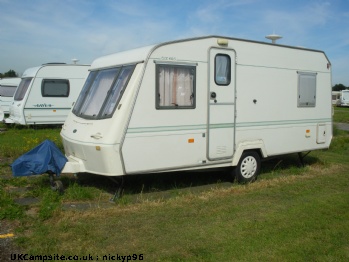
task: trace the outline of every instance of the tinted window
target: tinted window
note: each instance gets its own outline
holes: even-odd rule
[[[25,78],[23,79],[22,79],[15,93],[14,99],[15,101],[19,101],[23,100],[24,97],[30,84],[32,80],[32,78]]]
[[[11,86],[1,85],[0,88],[0,96],[7,97],[13,97],[13,96],[15,92],[17,87],[13,86]]]
[[[298,72],[298,107],[315,107],[316,103],[316,74],[314,73],[306,73]]]
[[[68,97],[69,95],[70,86],[69,85],[69,80],[63,79],[44,79],[42,82],[42,89],[41,89],[43,98],[44,97]]]

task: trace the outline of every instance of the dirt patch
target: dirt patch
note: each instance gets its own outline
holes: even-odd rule
[[[345,123],[336,123],[334,124],[338,127],[337,128],[345,131],[349,131],[349,124]]]
[[[15,245],[13,241],[16,236],[11,237],[10,234],[14,234],[14,228],[16,227],[15,223],[10,222],[5,220],[0,220],[0,261],[14,261],[12,260],[11,259],[11,254],[19,254],[23,253],[19,247]]]

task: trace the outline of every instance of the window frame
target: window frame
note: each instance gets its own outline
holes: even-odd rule
[[[70,83],[69,79],[43,79],[41,83],[41,93],[42,97],[51,97],[60,98],[60,97],[64,98],[69,97],[70,93]],[[66,83],[68,88],[66,94],[62,95],[48,95],[44,93],[45,89],[45,84],[50,82],[57,82]]]
[[[302,108],[316,107],[316,101],[317,77],[317,73],[311,72],[302,72],[298,71],[297,73],[298,77],[297,82],[298,80],[297,87],[297,107]],[[315,98],[308,99],[308,101],[304,100],[303,98],[301,99],[302,96],[308,96],[308,97],[312,96]],[[301,80],[306,80],[307,77],[310,81],[306,82],[305,82]],[[307,91],[307,92],[311,94],[305,94],[307,88],[311,90]]]
[[[155,108],[158,110],[171,110],[190,109],[195,109],[196,107],[196,70],[197,64],[189,64],[167,63],[156,63],[155,76],[155,82],[156,86],[155,91],[156,91]],[[192,84],[192,92],[191,96],[193,101],[192,100],[192,105],[175,105],[171,106],[167,105],[164,106],[160,105],[160,79],[159,75],[160,73],[160,69],[164,67],[171,68],[188,69],[190,74],[191,72],[192,74],[193,79]]]
[[[86,80],[78,98],[72,110],[73,114],[80,118],[87,119],[100,120],[110,118],[112,118],[118,106],[126,88],[129,82],[132,77],[137,64],[127,64],[123,65],[95,70],[91,70]],[[91,91],[97,92],[97,90],[91,89],[94,85],[95,80],[98,78],[100,73],[105,73],[106,70],[111,70],[115,69],[116,71],[112,81],[108,89],[107,94],[101,102],[101,106],[99,107],[98,114],[94,115],[83,114],[82,109],[87,106],[85,104],[89,94]],[[110,98],[108,94],[112,91],[120,76],[124,69],[130,67],[130,71],[125,81],[123,86],[120,87],[119,93],[112,109],[108,115],[101,115],[110,104],[108,103]]]
[[[18,86],[14,95],[14,101],[21,101],[23,100],[25,96],[28,91],[28,89],[31,84],[33,80],[33,77],[26,77],[28,78],[23,78]]]

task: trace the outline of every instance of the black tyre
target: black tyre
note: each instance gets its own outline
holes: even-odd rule
[[[240,183],[249,183],[255,181],[260,172],[260,167],[261,163],[259,154],[257,152],[253,151],[247,151],[242,154],[242,155],[238,164],[235,169],[235,176],[239,184]]]

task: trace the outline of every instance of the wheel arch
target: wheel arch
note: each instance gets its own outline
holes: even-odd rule
[[[232,162],[232,166],[237,166],[243,153],[246,151],[256,151],[259,155],[261,159],[264,158],[268,157],[267,153],[263,140],[254,140],[252,141],[245,141],[238,144],[235,151]]]

